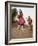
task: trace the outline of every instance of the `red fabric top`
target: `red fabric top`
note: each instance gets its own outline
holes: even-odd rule
[[[16,24],[20,25],[22,25],[20,24],[24,25],[25,21],[22,15],[21,17],[17,18],[20,20],[16,22],[18,23]]]

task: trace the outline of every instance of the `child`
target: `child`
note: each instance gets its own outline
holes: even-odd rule
[[[28,16],[28,24],[31,25],[32,25],[32,18],[31,20],[30,16]]]
[[[23,17],[23,14],[20,8],[20,15],[18,15],[18,19],[17,22],[18,26],[17,29],[22,28],[23,31],[23,28],[25,21]]]
[[[32,20],[29,15],[28,18],[29,29],[32,30]]]

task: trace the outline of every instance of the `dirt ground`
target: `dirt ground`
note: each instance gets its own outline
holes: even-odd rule
[[[31,38],[32,37],[33,29],[32,31],[32,26],[26,26],[28,25],[24,26],[24,29],[26,30],[17,30],[17,27],[14,23],[11,27],[11,29],[10,33],[11,39],[14,38],[14,39],[17,38]]]

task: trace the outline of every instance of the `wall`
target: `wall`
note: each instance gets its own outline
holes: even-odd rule
[[[37,5],[37,28],[38,26],[38,3]],[[38,27],[37,29],[37,43],[38,41]]]

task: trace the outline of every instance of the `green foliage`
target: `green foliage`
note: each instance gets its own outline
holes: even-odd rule
[[[17,11],[16,13],[17,9],[15,7],[12,11],[12,23],[15,22],[14,20],[14,16],[15,18]]]

